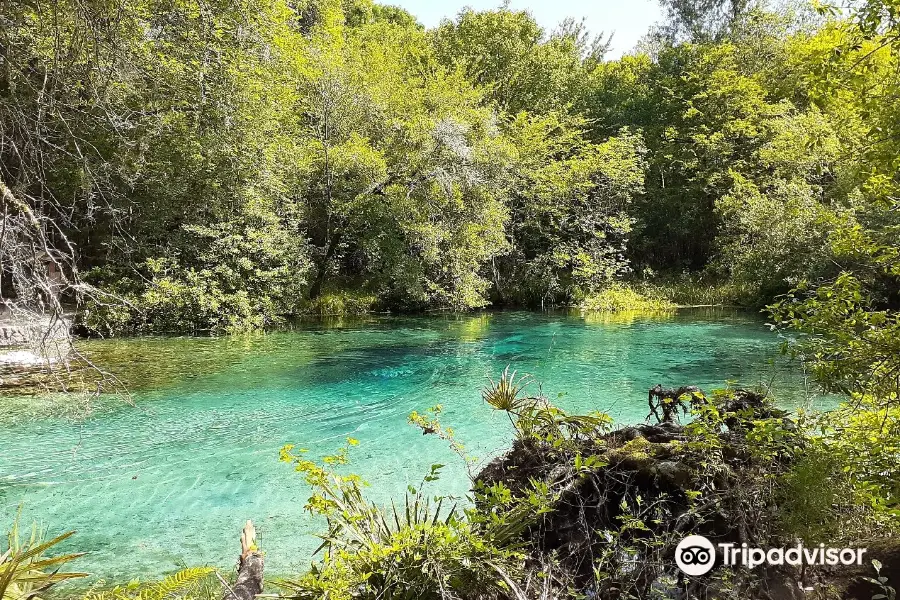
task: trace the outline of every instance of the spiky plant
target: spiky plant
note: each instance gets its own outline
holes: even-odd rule
[[[509,372],[510,367],[508,365],[497,382],[489,377],[490,385],[482,390],[482,396],[485,402],[495,409],[504,411],[516,415],[528,398],[520,395],[531,382],[531,375],[525,375],[516,380],[517,371]]]
[[[43,541],[43,532],[33,524],[30,538],[24,543],[20,537],[17,517],[8,535],[7,549],[0,557],[0,600],[33,600],[41,598],[43,594],[53,586],[63,581],[87,576],[86,572],[59,573],[61,566],[82,554],[67,554],[51,557],[46,555],[47,551],[72,535],[74,531],[68,532],[47,541]]]
[[[542,393],[532,397],[523,393],[526,387],[532,383],[531,375],[525,375],[516,380],[517,371],[509,372],[510,368],[508,365],[497,381],[490,379],[490,385],[482,390],[482,397],[492,408],[506,413],[516,433],[517,439],[547,442],[557,448],[570,444],[579,438],[591,437],[605,430],[612,422],[610,417],[604,413],[595,412],[584,415],[570,415],[561,409],[552,405]]]
[[[359,476],[338,474],[333,468],[347,464],[349,447],[356,444],[356,440],[348,439],[348,445],[334,455],[324,457],[321,464],[305,458],[302,451],[287,445],[282,451],[282,460],[292,463],[314,490],[305,507],[311,512],[326,517],[329,529],[322,537],[322,558],[304,575],[275,582],[293,600],[320,600],[324,598],[379,598],[387,600],[444,600],[448,598],[473,597],[492,598],[505,597],[511,589],[519,597],[524,597],[514,582],[520,577],[525,557],[517,546],[497,544],[494,535],[506,534],[504,522],[471,523],[455,505],[446,511],[441,496],[432,501],[423,491],[424,484],[437,479],[441,465],[433,465],[418,489],[410,487],[404,505],[384,508],[364,498]]]

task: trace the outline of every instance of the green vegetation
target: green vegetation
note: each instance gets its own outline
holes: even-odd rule
[[[131,0],[118,7],[102,2],[55,2],[40,10],[27,1],[4,3],[0,119],[4,133],[0,171],[8,228],[2,239],[7,295],[32,312],[63,310],[53,302],[77,302],[84,331],[98,334],[227,331],[265,328],[295,315],[504,306],[613,305],[639,299],[593,300],[629,284],[644,296],[682,304],[737,303],[760,307],[805,281],[815,285],[861,267],[849,236],[880,243],[896,243],[894,101],[898,70],[892,29],[872,25],[872,11],[848,17],[802,6],[768,11],[745,3],[668,2],[671,20],[638,50],[615,61],[604,60],[603,38],[593,39],[574,21],[544,32],[529,14],[511,10],[467,11],[427,32],[408,14],[363,0],[228,0],[203,9],[191,2]],[[62,281],[43,281],[40,261],[56,263]],[[672,293],[649,294],[639,286],[660,287],[660,282],[678,282]]]
[[[655,297],[644,295],[629,287],[622,285],[613,285],[590,296],[581,302],[580,306],[583,310],[609,313],[626,312],[631,311],[645,313],[672,311],[676,308],[675,304],[662,297]]]
[[[46,312],[35,260],[56,261],[64,281],[55,283],[63,301],[78,301],[84,330],[100,334],[247,330],[276,325],[291,315],[349,313],[373,310],[470,309],[489,305],[542,307],[579,304],[600,309],[642,299],[612,292],[636,281],[628,273],[651,273],[645,280],[718,282],[720,293],[670,293],[678,305],[728,301],[760,307],[804,281],[821,282],[857,266],[846,236],[891,242],[896,234],[893,90],[898,84],[894,37],[862,10],[856,19],[802,7],[769,12],[746,3],[669,3],[671,21],[633,54],[607,62],[602,38],[592,39],[573,21],[548,34],[527,13],[504,9],[464,13],[427,32],[410,15],[363,0],[231,0],[202,9],[190,2],[130,1],[118,8],[102,2],[56,2],[42,10],[19,0],[5,4],[0,119],[5,132],[1,176],[11,231],[4,238],[4,271],[23,306]],[[24,251],[34,245],[45,249],[40,260]]]
[[[23,540],[19,530],[17,518],[7,536],[6,546],[0,554],[0,600],[29,600],[33,598],[39,598],[53,586],[66,580],[86,577],[86,573],[69,572],[59,573],[60,567],[82,555],[79,554],[66,554],[49,557],[46,552],[70,536],[75,532],[69,532],[45,541],[42,532],[36,526],[32,527],[30,538]]]
[[[19,528],[18,515],[7,535],[5,547],[0,546],[0,600],[37,600],[54,597],[51,588],[66,581],[88,577],[88,573],[61,571],[66,565],[83,555],[70,553],[49,556],[48,552],[73,535],[73,530],[48,540],[44,539],[44,531],[33,524],[29,538],[23,540]],[[221,595],[218,581],[213,586],[210,580],[215,569],[204,567],[194,567],[181,570],[158,582],[143,583],[135,579],[124,585],[102,590],[92,588],[82,600],[163,600],[180,597],[210,600]]]
[[[221,587],[219,581],[213,582],[212,575],[216,570],[206,567],[193,567],[180,570],[157,582],[141,582],[135,579],[124,585],[115,587],[111,589],[92,591],[85,595],[83,600],[165,600],[169,598],[194,598],[206,600],[213,600],[221,595]]]
[[[409,598],[441,598],[443,588],[467,596],[499,596],[509,591],[514,578],[518,578],[523,556],[510,542],[515,532],[508,522],[497,523],[492,527],[481,527],[465,518],[464,512],[454,506],[442,512],[444,498],[431,501],[421,488],[437,478],[442,465],[434,464],[418,489],[411,487],[403,508],[392,506],[388,511],[363,499],[360,479],[353,475],[340,475],[333,470],[348,461],[348,447],[357,442],[350,438],[347,445],[337,455],[325,457],[323,466],[292,453],[290,445],[282,451],[282,459],[294,463],[315,491],[306,504],[309,511],[327,517],[328,533],[323,537],[324,561],[302,577],[285,581],[281,585],[295,598],[348,598],[359,596]]]
[[[320,316],[345,316],[360,315],[372,312],[377,303],[377,297],[372,294],[368,294],[363,291],[353,290],[343,291],[339,290],[334,292],[324,292],[315,298],[305,303],[301,308],[301,314]]]
[[[306,451],[285,446],[281,458],[303,473],[313,490],[305,508],[328,519],[321,557],[305,575],[276,583],[292,598],[576,598],[588,594],[602,598],[647,597],[650,590],[678,590],[670,556],[687,523],[691,531],[723,540],[739,536],[755,547],[787,547],[800,538],[806,546],[851,544],[895,531],[899,523],[892,508],[871,500],[884,494],[851,473],[858,460],[814,420],[793,420],[753,391],[723,389],[708,397],[696,390],[665,400],[692,420],[684,427],[673,422],[611,430],[608,414],[570,415],[551,404],[546,397],[526,394],[531,380],[506,370],[482,392],[486,403],[509,416],[516,436],[511,451],[473,475],[471,504],[459,509],[455,499],[426,493],[445,465],[433,465],[418,487],[410,487],[404,506],[381,507],[365,500],[359,477],[343,473],[356,440],[320,462],[306,459]],[[691,598],[715,589],[719,598],[759,597],[776,580],[739,569],[722,569],[686,585]],[[440,406],[430,416],[413,413],[409,421],[425,433],[443,438],[470,465],[465,449],[439,421]],[[890,588],[891,579],[877,580],[877,568],[868,570],[875,592]],[[835,590],[841,579],[823,572],[820,588]]]
[[[712,399],[690,396],[692,422],[664,443],[618,439],[603,415],[569,416],[540,397],[528,397],[508,373],[485,393],[485,401],[508,414],[518,436],[507,461],[528,458],[525,480],[484,472],[473,482],[473,507],[448,509],[413,488],[403,509],[382,510],[363,499],[358,478],[335,471],[347,461],[347,448],[321,465],[284,451],[315,491],[307,507],[330,523],[322,558],[311,571],[283,584],[297,598],[521,598],[574,591],[606,597],[643,596],[669,551],[680,518],[701,526],[724,520],[709,507],[730,507],[723,518],[746,539],[765,544],[795,539],[852,541],[895,533],[900,517],[900,204],[900,25],[896,1],[868,0],[847,11],[800,4],[772,10],[739,0],[664,0],[670,20],[629,56],[605,61],[603,38],[592,39],[573,21],[545,33],[525,11],[468,11],[428,32],[404,11],[363,0],[226,0],[210,4],[179,0],[60,0],[48,3],[12,0],[0,6],[0,188],[4,217],[0,246],[3,293],[19,309],[56,316],[71,301],[87,333],[227,332],[266,328],[299,314],[579,304],[590,312],[667,311],[675,304],[739,303],[769,309],[773,327],[788,333],[785,351],[805,360],[825,388],[847,395],[847,403],[828,415],[803,415],[792,421],[732,390]],[[68,560],[39,558],[50,545],[34,541],[3,554],[2,598],[30,598],[64,576],[44,568]],[[668,488],[620,488],[613,463],[639,474],[668,461]],[[565,511],[572,498],[610,510],[582,523]],[[435,418],[413,415],[412,422],[464,449]],[[551,545],[546,533],[563,525],[584,535]],[[737,598],[753,589],[751,581],[722,581]],[[587,481],[613,496],[581,494]],[[118,590],[113,596],[146,597],[145,590]],[[565,554],[591,560],[572,566]],[[422,485],[438,478],[437,464]]]

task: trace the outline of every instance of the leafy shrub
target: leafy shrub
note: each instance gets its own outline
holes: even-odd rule
[[[103,335],[114,335],[120,333],[196,333],[200,332],[229,333],[258,329],[282,323],[284,314],[290,312],[291,302],[281,295],[283,291],[277,288],[254,292],[251,286],[229,288],[214,270],[185,268],[170,260],[151,260],[146,263],[149,277],[142,285],[127,279],[119,280],[112,289],[113,300],[108,302],[95,299],[87,303],[79,318],[82,325],[91,332]]]
[[[755,298],[771,298],[785,292],[805,278],[828,276],[832,261],[828,236],[838,220],[833,210],[822,204],[815,187],[800,181],[775,181],[766,192],[740,177],[736,177],[734,189],[717,202],[717,210],[722,214],[725,225],[720,236],[721,254],[718,264],[727,271],[735,281],[753,289]],[[842,220],[850,222],[850,217],[846,216]]]
[[[437,479],[441,465],[434,465],[418,489],[410,488],[403,509],[385,509],[364,500],[361,489],[362,482],[357,475],[340,475],[333,469],[348,462],[348,451],[357,441],[348,438],[348,444],[335,455],[324,457],[322,465],[303,457],[304,451],[288,446],[282,449],[282,459],[295,465],[296,470],[304,474],[314,493],[305,504],[308,511],[326,517],[329,526],[319,550],[325,550],[322,560],[303,576],[279,582],[295,599],[333,598],[337,600],[355,598],[441,599],[449,596],[490,598],[503,597],[511,590],[518,591],[515,583],[523,569],[524,555],[513,546],[503,546],[495,542],[496,523],[491,527],[465,518],[455,505],[442,512],[444,498],[437,498],[434,503],[423,493],[422,486]]]
[[[510,123],[508,136],[518,155],[511,168],[513,178],[508,200],[510,218],[506,228],[512,243],[508,252],[494,262],[496,294],[505,301],[526,306],[567,304],[598,290],[629,270],[625,250],[633,222],[629,209],[633,199],[643,191],[643,139],[625,128],[599,145],[588,140],[582,128],[587,124],[580,118],[558,113],[538,116],[521,113]]]
[[[372,312],[378,300],[376,296],[361,290],[343,290],[332,292],[324,292],[314,300],[305,303],[300,311],[304,314],[322,316],[349,316],[366,314]]]
[[[716,277],[712,274],[684,274],[674,277],[657,275],[649,271],[643,279],[631,284],[634,290],[649,298],[667,301],[680,306],[751,305],[755,302],[755,286],[722,277]]]
[[[797,332],[783,347],[784,351],[807,361],[813,373],[826,390],[846,395],[849,399],[840,409],[824,415],[818,424],[821,441],[846,478],[858,503],[872,508],[886,526],[900,526],[900,483],[896,476],[896,461],[900,446],[900,349],[900,318],[895,311],[879,309],[877,289],[900,276],[900,262],[896,248],[870,244],[860,244],[853,250],[873,264],[871,282],[845,272],[830,283],[811,291],[804,284],[770,308],[777,326]]]
[[[787,534],[802,539],[805,544],[810,546],[834,540],[838,531],[840,519],[835,509],[842,493],[848,493],[846,486],[836,486],[840,466],[820,445],[808,449],[780,480],[778,493],[779,517],[782,527]]]

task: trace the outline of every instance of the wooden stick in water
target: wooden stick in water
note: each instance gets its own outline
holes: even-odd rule
[[[241,552],[237,580],[232,588],[226,590],[222,600],[253,600],[263,590],[263,582],[264,560],[256,545],[256,532],[251,520],[247,520],[241,535]]]

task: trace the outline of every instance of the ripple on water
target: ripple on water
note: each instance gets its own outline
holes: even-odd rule
[[[225,339],[159,338],[88,342],[82,349],[96,361],[112,366],[134,392],[136,407],[104,399],[89,413],[66,411],[63,399],[4,400],[7,414],[0,420],[0,518],[8,524],[21,503],[24,521],[38,520],[55,532],[78,529],[68,546],[89,552],[79,567],[106,577],[154,576],[184,564],[208,563],[227,568],[233,566],[240,523],[251,517],[258,525],[270,572],[280,574],[304,568],[315,545],[316,524],[302,509],[309,492],[299,475],[277,459],[280,446],[292,442],[318,456],[333,452],[348,435],[362,442],[352,453],[352,469],[370,481],[373,497],[384,502],[418,482],[431,463],[446,463],[440,489],[462,496],[467,488],[464,468],[440,440],[418,434],[405,423],[409,412],[443,403],[444,417],[475,456],[487,458],[509,443],[509,425],[480,401],[480,388],[506,366],[533,374],[550,397],[570,410],[605,409],[623,423],[644,418],[647,388],[653,385],[694,383],[710,389],[732,379],[746,385],[772,381],[779,398],[789,404],[803,400],[803,381],[794,368],[774,359],[779,340],[755,318],[731,314],[683,314],[664,320],[609,321],[533,313],[499,313],[459,317],[371,319],[356,327],[332,329],[317,327],[267,335]]]

